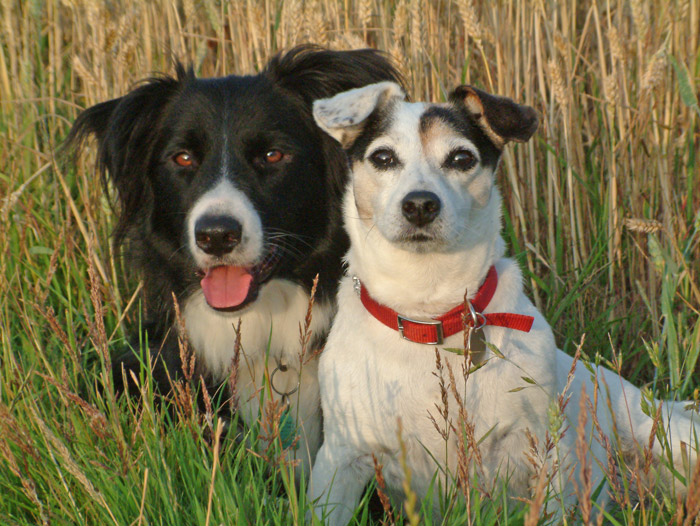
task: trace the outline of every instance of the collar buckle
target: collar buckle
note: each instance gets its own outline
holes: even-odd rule
[[[444,340],[443,331],[443,324],[441,320],[428,321],[416,320],[402,316],[397,313],[397,319],[398,331],[401,337],[406,340],[417,343],[420,343],[428,345],[442,345]],[[435,327],[436,333],[436,337],[435,341],[418,341],[408,337],[404,333],[404,322],[420,325],[431,326]]]

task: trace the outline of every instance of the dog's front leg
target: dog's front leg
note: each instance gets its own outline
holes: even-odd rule
[[[319,450],[312,472],[308,495],[314,503],[314,509],[316,516],[329,526],[345,526],[351,519],[364,489],[372,474],[371,460],[365,461],[359,457],[357,449],[344,446],[332,446],[326,440]]]

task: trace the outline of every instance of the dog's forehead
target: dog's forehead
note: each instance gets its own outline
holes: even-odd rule
[[[464,109],[449,103],[435,103],[426,105],[420,117],[419,130],[421,141],[424,146],[450,143],[461,139],[469,142],[478,150],[482,163],[492,165],[498,162],[500,152],[477,124],[473,120]]]
[[[311,117],[299,100],[285,93],[262,75],[250,76],[232,76],[192,80],[173,100],[166,115],[166,125],[175,134],[189,137],[196,136],[199,141],[216,141],[225,136],[229,139],[229,145],[256,140],[267,142],[260,137],[268,137],[269,141],[280,140],[285,143],[308,146],[318,134],[314,135],[316,128]]]
[[[382,142],[388,139],[408,145],[412,144],[424,153],[444,154],[448,150],[461,145],[471,145],[478,150],[479,157],[484,164],[496,164],[500,153],[484,133],[463,109],[449,103],[400,102],[393,105],[391,109],[386,115],[382,134],[378,135],[373,142]]]

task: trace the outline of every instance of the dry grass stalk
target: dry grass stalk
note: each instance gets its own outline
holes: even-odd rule
[[[329,41],[328,29],[323,10],[323,6],[320,0],[310,0],[305,3],[304,10],[304,21],[305,19],[304,29],[305,41],[310,42],[317,43],[321,45],[327,45]]]
[[[651,219],[631,218],[625,218],[624,224],[627,229],[633,232],[638,232],[646,234],[654,233],[663,230],[663,224],[659,221]]]
[[[437,431],[446,442],[449,438],[450,434],[449,413],[449,398],[447,388],[445,384],[444,373],[444,369],[438,347],[435,348],[436,364],[436,372],[431,373],[438,378],[438,382],[441,395],[441,405],[435,404],[435,407],[444,424],[441,426],[431,414],[429,417]]]
[[[213,414],[214,416],[211,400],[211,398],[203,377],[200,375],[200,387],[202,394],[202,399],[204,403],[204,409],[205,409],[203,417],[204,421],[207,426],[210,436],[214,436],[213,419]]]
[[[196,412],[196,404],[194,394],[192,390],[192,383],[195,373],[196,358],[195,353],[190,351],[189,345],[189,341],[186,335],[185,323],[180,310],[179,303],[174,293],[172,293],[173,302],[175,314],[175,321],[178,332],[178,345],[183,379],[171,379],[172,390],[174,399],[178,413],[182,421],[192,423]]]
[[[604,90],[607,101],[612,105],[615,106],[619,105],[620,101],[620,94],[618,81],[614,73],[609,75],[604,78]]]
[[[641,81],[641,90],[644,92],[650,92],[662,84],[667,75],[668,61],[668,56],[665,43],[653,56],[648,64]]]
[[[58,320],[52,307],[50,306],[45,310],[38,305],[34,305],[38,312],[42,313],[48,324],[67,352],[72,362],[77,368],[79,363],[77,352],[72,344],[71,345],[70,339]]]
[[[663,402],[660,402],[659,406],[656,410],[656,413],[653,420],[647,443],[644,448],[643,453],[644,462],[643,467],[643,472],[645,476],[645,480],[647,479],[653,460],[653,448],[657,435],[663,412],[662,410]]]
[[[551,88],[554,94],[555,99],[561,108],[566,109],[569,104],[569,98],[567,95],[566,85],[558,62],[556,59],[551,59],[548,64],[548,70],[550,74],[552,84]]]
[[[44,305],[50,292],[51,284],[59,263],[59,257],[64,246],[64,241],[66,232],[65,228],[60,231],[50,259],[49,266],[44,279],[43,290],[40,290],[40,281],[37,281],[35,288],[35,294],[38,299],[38,305]]]
[[[65,444],[52,432],[40,416],[34,412],[33,416],[36,423],[44,437],[61,459],[63,467],[69,472],[88,494],[92,500],[98,503],[107,511],[115,525],[120,525],[114,517],[102,494],[94,486],[73,458]]]
[[[48,525],[49,523],[45,508],[36,491],[36,485],[31,478],[23,473],[19,465],[15,456],[11,450],[8,442],[4,439],[0,438],[0,458],[4,458],[7,466],[14,476],[19,479],[24,491],[25,495],[38,507],[40,516],[43,524]]]
[[[614,26],[610,26],[608,30],[608,38],[610,45],[611,52],[611,56],[613,60],[613,63],[624,62],[626,54],[625,48],[622,42],[618,29]]]
[[[230,368],[229,370],[228,385],[230,397],[230,405],[232,410],[235,410],[238,406],[238,375],[240,363],[241,341],[241,320],[239,317],[238,324],[233,327],[235,332],[234,349]]]
[[[331,44],[332,49],[342,50],[346,50],[363,49],[368,47],[366,42],[361,37],[354,33],[344,33],[337,36],[336,37]]]
[[[394,15],[392,21],[392,27],[393,41],[398,44],[406,36],[408,20],[408,11],[407,0],[397,0],[394,10]]]
[[[610,487],[610,493],[613,500],[623,509],[630,506],[629,494],[625,492],[621,484],[621,475],[619,471],[615,453],[609,437],[603,431],[597,415],[597,394],[598,392],[597,385],[594,394],[593,401],[589,403],[589,409],[592,419],[592,423],[596,433],[596,438],[605,450],[606,454],[606,464],[604,470],[607,482]]]
[[[536,473],[536,482],[532,498],[529,502],[529,508],[524,521],[524,526],[537,526],[540,520],[542,514],[544,502],[546,497],[546,489],[548,484],[551,479],[548,475],[546,464],[542,463]]]
[[[589,525],[591,520],[592,506],[591,500],[593,487],[592,486],[592,473],[591,462],[588,456],[589,447],[586,429],[588,417],[588,397],[583,387],[581,394],[579,409],[579,417],[577,429],[576,447],[575,451],[579,462],[579,479],[576,483],[579,509],[581,516],[581,520],[584,525]]]
[[[700,462],[696,462],[688,485],[685,505],[686,515],[682,526],[697,526],[700,519]],[[679,505],[678,507],[680,511],[683,507]]]
[[[274,444],[280,436],[280,420],[285,407],[279,400],[275,400],[272,396],[264,401],[262,414],[260,422],[260,433],[259,437],[263,444],[266,444],[266,449],[261,455],[263,459],[267,462],[273,463],[273,452]]]
[[[455,378],[450,362],[446,362],[450,384],[449,386],[458,407],[458,420],[457,424],[459,431],[453,424],[452,428],[456,435],[460,437],[459,443],[466,441],[466,446],[469,452],[469,455],[475,459],[479,468],[482,469],[482,457],[478,445],[478,441],[474,433],[475,427],[468,415],[464,401],[457,390]]]
[[[196,357],[194,353],[190,352],[189,343],[187,336],[186,328],[184,318],[181,313],[180,307],[176,295],[172,292],[172,297],[175,316],[175,322],[178,333],[178,342],[179,354],[184,378],[187,382],[191,381],[194,375]]]
[[[420,523],[420,517],[416,509],[417,501],[417,496],[411,486],[411,471],[407,461],[407,447],[403,437],[403,429],[401,419],[397,418],[397,434],[400,447],[400,462],[402,470],[404,474],[404,479],[402,487],[405,495],[404,508],[406,515],[406,521],[411,526],[418,526]]]
[[[363,35],[366,40],[367,37],[367,32],[370,27],[371,23],[372,14],[372,10],[373,0],[359,0],[358,7],[358,16],[359,28],[362,29]]]
[[[288,3],[290,22],[290,32],[287,47],[298,43],[303,31],[303,19],[304,8],[302,0],[292,0],[284,3],[286,8]]]
[[[313,317],[313,309],[319,278],[319,274],[314,277],[303,325],[300,323],[299,328],[300,334],[299,338],[300,344],[300,352],[299,359],[301,368],[320,353],[320,349],[315,352],[312,352],[307,358],[307,349],[313,332],[311,329],[311,325]]]
[[[389,497],[386,493],[386,485],[383,473],[383,465],[380,464],[373,452],[372,456],[376,480],[377,480],[377,493],[383,508],[385,516],[385,518],[382,522],[383,525],[395,525],[395,521]]]
[[[205,526],[209,526],[214,492],[214,486],[217,469],[219,462],[219,453],[222,433],[224,428],[223,420],[218,420],[216,430],[214,436],[214,440],[213,463],[210,483],[208,495],[206,519],[205,520]]]
[[[80,408],[90,420],[90,428],[95,435],[102,440],[113,437],[109,429],[108,421],[104,414],[100,411],[92,404],[88,402],[73,392],[64,384],[62,384],[50,376],[43,374],[38,375],[47,382],[57,388],[61,394],[67,398],[71,402]]]
[[[465,46],[467,45],[466,41],[470,37],[481,49],[482,33],[480,21],[475,9],[473,0],[458,0],[457,3],[458,12],[463,22],[465,34]]]
[[[419,82],[419,78],[422,74],[422,67],[424,56],[424,48],[425,44],[424,33],[424,17],[423,13],[422,0],[410,0],[409,9],[409,25],[408,44],[410,51],[410,60],[414,63],[413,72],[414,86],[418,89]]]
[[[637,38],[644,43],[649,30],[649,24],[646,15],[643,0],[630,0],[630,3],[634,24],[637,31]]]
[[[4,404],[0,404],[0,436],[3,440],[16,446],[22,453],[22,455],[30,458],[37,462],[41,462],[41,457],[36,445],[27,430],[23,429],[12,414],[9,408]]]
[[[102,294],[100,288],[100,284],[93,263],[94,257],[88,257],[88,271],[90,290],[90,297],[94,313],[94,322],[90,324],[91,331],[91,338],[101,357],[105,365],[104,384],[108,389],[112,385],[111,368],[111,358],[108,347],[108,339],[104,323],[104,310],[102,300]],[[89,247],[89,254],[93,254],[92,249]]]
[[[665,52],[693,71],[699,37],[697,0],[682,0],[679,5],[638,0],[629,3],[557,4],[540,0],[510,3],[462,1],[472,12],[462,16],[459,2],[434,3],[439,7],[423,18],[422,40],[408,42],[408,1],[371,2],[372,23],[379,26],[376,32],[379,47],[391,53],[414,90],[410,94],[437,100],[442,94],[438,83],[430,82],[431,71],[448,90],[466,77],[471,82],[488,87],[487,73],[469,55],[475,34],[489,44],[483,51],[484,60],[497,71],[498,91],[534,105],[547,118],[541,142],[522,146],[503,157],[504,192],[513,230],[526,240],[528,269],[534,276],[543,276],[541,262],[558,261],[549,278],[555,290],[573,286],[572,255],[556,248],[570,245],[575,231],[581,232],[580,261],[593,260],[597,249],[597,230],[577,227],[594,217],[618,236],[621,209],[631,218],[658,217],[662,222],[628,219],[624,224],[630,232],[655,233],[674,226],[669,245],[689,237],[693,224],[687,211],[697,209],[697,193],[687,192],[682,178],[666,178],[680,169],[698,170],[690,163],[694,114],[682,101]],[[6,126],[0,136],[0,159],[8,176],[0,181],[0,195],[12,196],[19,206],[6,209],[0,245],[11,246],[19,239],[24,267],[10,260],[17,254],[0,253],[0,267],[10,269],[0,283],[10,288],[12,276],[23,276],[38,261],[25,248],[51,239],[53,227],[29,219],[41,210],[56,210],[45,219],[74,224],[66,230],[65,242],[75,246],[75,254],[56,254],[56,279],[69,275],[94,231],[104,247],[112,224],[88,160],[79,163],[74,174],[47,179],[47,192],[35,191],[45,179],[28,180],[46,164],[47,149],[37,146],[63,136],[79,108],[125,93],[135,82],[154,71],[169,71],[172,55],[196,65],[204,76],[223,72],[252,73],[272,53],[271,34],[278,6],[283,10],[276,47],[288,47],[303,40],[327,41],[329,35],[345,37],[342,46],[357,46],[357,27],[349,28],[347,20],[358,20],[360,0],[342,3],[314,1],[288,0],[281,2],[182,2],[182,10],[161,0],[140,10],[121,0],[108,4],[85,0],[38,3],[1,0],[0,118]],[[611,268],[609,284],[593,276],[554,327],[559,332],[572,320],[608,304],[610,295],[618,292],[619,306],[610,307],[610,319],[625,317],[613,339],[634,332],[636,321],[628,316],[642,296],[635,289],[619,291],[626,281],[618,279],[622,274],[636,277],[650,304],[649,319],[662,319],[658,299],[661,280],[634,236],[619,236],[606,264]],[[49,354],[80,334],[80,328],[68,327],[49,287],[52,270],[36,304],[23,307],[24,323],[38,319],[50,304],[59,315],[50,316],[48,336],[36,335]],[[558,59],[567,92],[562,100],[569,103],[569,115],[554,117],[542,96],[555,82],[545,66]],[[98,250],[91,255],[100,280],[102,314],[116,313],[117,283],[106,278]],[[10,318],[10,338],[21,337],[15,329],[13,295],[8,293],[0,311],[3,323]],[[598,437],[608,453],[608,475],[614,474],[614,437]],[[303,35],[307,25],[319,26],[306,13],[322,17],[324,36]],[[683,274],[696,290],[698,261],[690,261]],[[648,323],[641,338],[660,338],[660,324]],[[608,194],[615,213],[598,211],[597,200]],[[608,13],[595,46],[595,15]],[[688,297],[679,292],[678,303],[690,301],[693,314],[698,310],[697,295]],[[630,507],[627,489],[612,491],[623,506]],[[431,54],[429,67],[422,49],[416,61],[411,50],[420,44]],[[100,339],[97,321],[86,324],[95,343]],[[56,196],[50,181],[64,181],[63,193]],[[680,248],[670,247],[671,256],[684,263]],[[576,177],[569,179],[560,162],[563,158]],[[600,169],[586,165],[589,159],[601,159]],[[37,42],[42,42],[40,55],[31,56]],[[577,208],[569,214],[568,195]],[[59,202],[69,202],[70,212],[65,212]],[[594,89],[603,86],[604,102]],[[552,300],[544,297],[542,307],[547,308]],[[51,86],[42,81],[47,70]],[[566,144],[564,132],[574,130]],[[364,13],[370,2],[362,0]],[[467,32],[465,46],[459,38]]]

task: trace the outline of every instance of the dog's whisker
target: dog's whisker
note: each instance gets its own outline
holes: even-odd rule
[[[279,229],[268,229],[265,234],[271,238],[277,238],[292,239],[304,244],[309,248],[312,248],[313,246],[311,242],[306,240],[304,236]]]
[[[188,245],[186,244],[182,244],[171,253],[168,257],[168,261],[172,260],[172,259],[178,255],[184,250],[188,249]]]
[[[305,254],[299,250],[295,249],[296,248],[274,243],[270,243],[270,246],[274,246],[276,248],[281,252],[288,255],[296,260],[300,260],[304,258]]]

